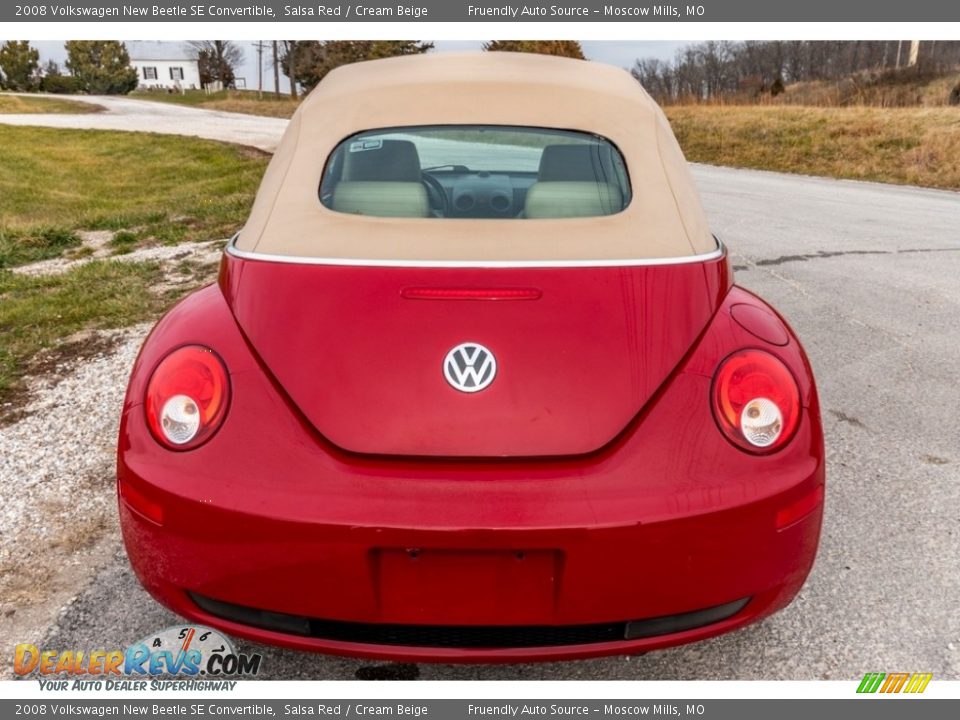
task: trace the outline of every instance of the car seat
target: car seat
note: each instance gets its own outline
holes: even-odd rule
[[[341,179],[334,188],[331,203],[332,209],[344,213],[385,217],[429,217],[430,211],[427,192],[421,180],[421,165],[415,144],[407,140],[361,140],[348,143],[346,147]]]
[[[530,218],[558,218],[600,216],[612,214],[623,209],[623,192],[621,188],[625,186],[625,174],[616,161],[613,148],[594,143],[551,145],[544,147],[540,162],[537,181],[527,191],[523,216]]]

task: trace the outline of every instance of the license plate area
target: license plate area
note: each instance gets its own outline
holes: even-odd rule
[[[556,595],[562,564],[562,554],[555,550],[453,550],[408,548],[400,549],[387,548],[374,551],[379,606],[383,621],[400,623],[494,625],[544,623],[553,617]]]

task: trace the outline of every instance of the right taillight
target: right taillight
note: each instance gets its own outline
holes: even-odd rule
[[[713,411],[717,422],[726,437],[740,448],[755,453],[769,453],[783,447],[792,437],[799,423],[800,411],[799,389],[792,374],[783,362],[769,353],[754,348],[733,353],[720,364],[713,381],[712,398]]]

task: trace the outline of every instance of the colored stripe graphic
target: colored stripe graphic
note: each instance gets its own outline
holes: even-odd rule
[[[876,692],[885,675],[884,673],[867,673],[864,677],[860,685],[857,690],[857,693],[872,693]]]
[[[866,673],[856,692],[868,694],[880,692],[888,694],[901,692],[915,694],[923,693],[932,678],[932,673]]]
[[[904,692],[909,693],[923,693],[932,678],[932,673],[914,673],[911,677]]]
[[[908,673],[890,673],[887,677],[883,685],[880,690],[881,693],[895,693],[900,692],[900,690],[908,678]]]

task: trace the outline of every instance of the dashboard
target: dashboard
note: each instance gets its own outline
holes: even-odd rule
[[[518,216],[523,210],[527,192],[537,179],[537,173],[501,173],[490,171],[475,171],[459,166],[451,169],[423,171],[429,191],[434,185],[434,194],[441,188],[445,197],[431,199],[432,206],[446,217],[473,218],[510,218]]]

